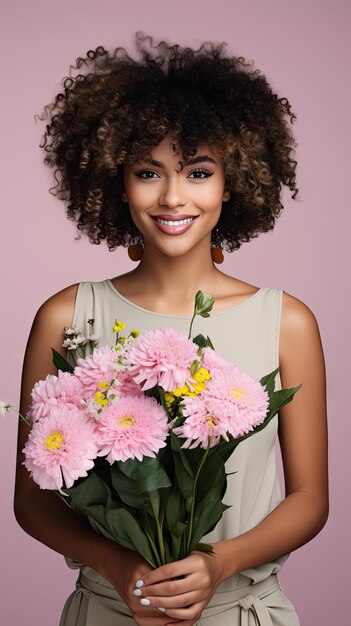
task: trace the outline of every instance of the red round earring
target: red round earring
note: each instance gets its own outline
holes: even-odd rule
[[[211,244],[211,254],[213,262],[214,262],[218,264],[222,263],[224,259],[223,250],[222,246],[216,247],[218,246],[212,246]],[[218,234],[218,226],[216,229],[216,233]]]
[[[128,246],[128,255],[130,259],[134,261],[138,261],[141,260],[143,252],[143,246],[140,244],[135,244],[137,245],[132,245]]]
[[[223,248],[221,247],[211,247],[211,254],[213,262],[217,263],[218,264],[222,263],[224,259],[223,250]]]

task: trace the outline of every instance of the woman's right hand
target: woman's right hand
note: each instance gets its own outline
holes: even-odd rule
[[[115,542],[107,540],[106,546],[103,550],[100,561],[96,568],[99,573],[105,578],[111,582],[130,610],[135,621],[138,626],[164,626],[171,623],[178,623],[180,620],[163,615],[158,609],[148,607],[140,604],[140,597],[135,596],[133,593],[136,581],[143,578],[146,573],[152,570],[151,566],[147,563],[141,555],[135,551],[126,548]]]

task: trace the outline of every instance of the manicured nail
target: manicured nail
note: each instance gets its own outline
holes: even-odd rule
[[[162,607],[158,607],[158,610],[162,612],[165,612],[166,610],[166,609]]]
[[[134,589],[133,592],[134,595],[137,596],[141,596],[142,594],[142,593],[141,589]]]
[[[140,579],[141,580],[136,581],[135,586],[138,588],[142,587],[144,585],[144,581]]]
[[[141,604],[145,606],[149,606],[150,604],[150,600],[146,598],[142,598],[140,601],[140,605]]]

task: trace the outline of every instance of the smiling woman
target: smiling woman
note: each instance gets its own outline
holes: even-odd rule
[[[278,368],[277,389],[303,385],[295,400],[280,411],[264,430],[242,442],[227,464],[228,482],[225,512],[216,527],[203,540],[213,546],[214,554],[193,551],[188,557],[153,570],[139,554],[116,543],[83,520],[53,493],[39,489],[23,466],[23,448],[30,432],[27,423],[19,421],[14,509],[18,523],[33,537],[65,556],[68,566],[80,569],[76,587],[63,607],[60,626],[121,626],[216,625],[299,626],[299,619],[277,576],[290,553],[312,539],[326,523],[328,510],[327,437],[324,358],[317,321],[307,305],[278,287],[257,287],[218,270],[213,261],[220,260],[213,251],[223,248],[230,253],[260,234],[271,230],[282,210],[281,191],[283,184],[297,197],[291,123],[296,118],[287,99],[275,95],[265,76],[242,57],[225,55],[225,44],[206,42],[197,50],[161,42],[154,47],[152,37],[135,34],[139,58],[133,60],[121,46],[110,52],[101,46],[78,58],[58,95],[41,116],[47,123],[42,143],[46,163],[53,168],[56,185],[52,190],[66,205],[67,217],[96,245],[105,240],[110,251],[127,246],[131,257],[140,263],[131,272],[97,282],[78,282],[49,297],[38,309],[27,344],[23,368],[20,413],[27,413],[34,383],[58,372],[51,361],[51,347],[68,359],[70,354],[63,346],[63,328],[79,327],[86,337],[91,335],[91,322],[102,345],[115,342],[110,321],[118,317],[141,331],[169,326],[186,333],[194,311],[194,296],[200,289],[214,297],[213,315],[202,318],[196,333],[210,336],[218,353],[257,379]],[[275,442],[279,434],[285,477],[285,498],[281,494],[275,463]],[[111,273],[119,261],[111,256]]]
[[[186,253],[191,255],[195,245],[208,251],[211,233],[215,228],[220,218],[223,202],[228,201],[230,197],[228,190],[224,190],[225,182],[223,158],[207,145],[202,145],[198,147],[199,155],[181,164],[182,168],[178,169],[179,152],[174,138],[166,136],[152,152],[150,164],[154,164],[155,170],[145,169],[142,163],[124,166],[124,190],[121,195],[123,201],[128,203],[131,216],[134,223],[143,237],[144,250],[158,250],[162,253],[174,258],[180,254],[185,258]],[[207,169],[193,166],[203,162],[209,163]],[[167,213],[160,209],[164,206],[168,207]],[[186,234],[186,238],[180,236]],[[160,233],[167,236],[162,237]]]

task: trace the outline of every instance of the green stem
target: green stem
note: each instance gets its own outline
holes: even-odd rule
[[[192,502],[191,506],[189,523],[188,528],[188,532],[187,551],[189,554],[193,524],[193,522],[195,503],[196,487],[199,475],[202,468],[208,455],[210,447],[210,440],[207,448],[199,464],[194,481],[193,487],[192,498]]]
[[[154,554],[157,566],[161,566],[162,564],[160,560],[156,545],[155,544],[152,537],[152,531],[148,517],[147,511],[143,511],[144,515],[145,525],[144,529],[150,544],[152,550]]]
[[[165,549],[163,540],[162,525],[160,525],[157,512],[155,508],[154,501],[150,494],[150,492],[148,492],[148,493],[152,508],[156,524],[157,534],[160,553],[161,563],[165,565]]]
[[[10,409],[11,409],[17,413],[21,418],[24,421],[30,426],[32,426],[32,423],[27,420],[26,417],[25,417],[14,407],[10,405],[7,405],[9,410]]]
[[[189,332],[188,339],[191,339],[191,332],[194,319],[196,315],[196,311],[195,311],[191,320]]]

